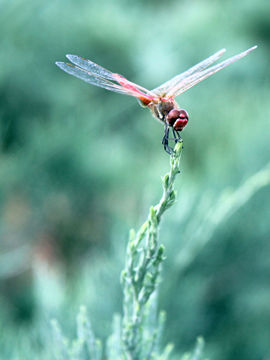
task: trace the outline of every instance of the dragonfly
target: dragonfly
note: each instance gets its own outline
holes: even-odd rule
[[[67,59],[72,63],[60,62],[56,62],[56,65],[65,72],[93,85],[118,93],[135,97],[143,107],[148,107],[155,118],[161,122],[164,126],[164,135],[162,139],[162,145],[167,153],[172,154],[174,149],[169,145],[169,140],[176,142],[183,141],[180,134],[186,126],[189,120],[188,112],[180,107],[175,100],[176,97],[217,72],[238,60],[244,57],[258,47],[254,46],[244,51],[231,57],[215,65],[211,65],[215,62],[223,55],[226,49],[222,49],[180,74],[152,90],[147,89],[130,81],[118,73],[114,73],[87,59],[76,55],[66,55]],[[172,138],[170,138],[170,132],[172,132]]]

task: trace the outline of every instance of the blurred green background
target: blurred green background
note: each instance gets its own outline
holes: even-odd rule
[[[75,330],[75,318],[80,304],[86,304],[95,331],[102,340],[110,334],[112,314],[121,311],[122,296],[119,278],[123,263],[129,227],[137,228],[146,217],[149,205],[158,201],[161,191],[160,177],[169,169],[169,158],[161,146],[162,126],[152,119],[149,112],[139,107],[135,99],[112,93],[87,84],[62,72],[55,66],[54,61],[64,61],[66,53],[81,55],[149,89],[153,88],[222,48],[227,48],[226,58],[257,44],[259,48],[243,59],[178,97],[179,104],[190,113],[190,122],[183,134],[185,146],[182,162],[182,173],[177,183],[179,199],[162,224],[160,240],[165,244],[167,252],[160,295],[160,308],[167,311],[167,319],[163,342],[175,342],[175,354],[180,354],[192,347],[197,336],[202,335],[206,341],[206,355],[213,359],[270,359],[270,188],[266,186],[257,192],[236,211],[209,230],[210,224],[206,222],[197,237],[196,231],[203,223],[209,209],[214,209],[221,194],[237,187],[269,162],[270,146],[270,101],[270,2],[266,0],[219,1],[211,0],[180,1],[68,0],[45,1],[1,0],[0,5],[0,328],[0,359],[44,358],[50,342],[50,318],[57,317],[67,335],[73,337]],[[192,240],[190,259],[186,265],[181,261],[181,248]],[[202,238],[207,246],[199,246]]]

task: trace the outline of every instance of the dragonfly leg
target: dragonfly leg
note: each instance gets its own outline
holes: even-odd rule
[[[169,146],[169,130],[170,130],[168,125],[165,123],[164,131],[164,135],[162,140],[162,144],[164,148],[164,149],[167,153],[171,155],[173,153],[173,149]]]
[[[169,140],[173,140],[175,144],[179,142],[182,142],[182,140],[181,136],[179,132],[173,129],[172,128],[173,138],[169,138],[170,127],[165,123],[164,131],[164,135],[162,140],[162,144],[164,148],[165,151],[170,155],[174,153],[173,147],[169,146]]]
[[[173,136],[175,143],[177,143],[179,139],[179,135],[177,131],[173,129],[172,128]]]
[[[175,143],[183,141],[182,140],[181,135],[180,135],[179,131],[177,131],[173,129],[172,130]]]

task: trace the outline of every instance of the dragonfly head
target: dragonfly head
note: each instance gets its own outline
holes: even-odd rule
[[[170,111],[167,116],[167,120],[170,126],[172,126],[174,130],[178,131],[182,131],[185,126],[187,125],[189,117],[188,118],[188,113],[183,109],[174,109]]]

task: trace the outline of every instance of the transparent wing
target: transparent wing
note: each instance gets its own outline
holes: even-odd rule
[[[74,65],[62,62],[56,62],[56,65],[61,69],[69,74],[70,74],[84,81],[93,85],[104,88],[108,90],[124,94],[135,96],[131,91],[126,89],[121,86],[114,83],[98,75],[90,73],[89,72]]]
[[[216,61],[223,55],[226,50],[227,49],[221,49],[221,50],[204,60],[200,62],[186,71],[174,77],[160,86],[151,91],[157,94],[166,94],[170,89],[175,87],[180,82],[184,79],[190,76],[196,72],[200,71],[206,68]]]
[[[69,54],[65,56],[74,64],[78,67],[88,72],[112,81],[117,81],[121,78],[131,85],[132,85],[138,89],[139,89],[150,95],[154,95],[155,94],[141,86],[131,82],[126,79],[122,76],[118,74],[112,72],[93,62],[92,61],[76,55],[71,55]]]
[[[90,73],[100,76],[109,80],[115,80],[114,75],[112,72],[89,60],[82,57],[75,55],[71,55],[69,54],[65,56],[74,64]]]
[[[86,82],[108,90],[126,95],[134,96],[140,100],[144,105],[148,105],[156,96],[155,94],[140,86],[129,81],[121,75],[113,73],[98,65],[89,60],[80,57],[76,55],[67,55],[68,59],[73,62],[73,64],[62,62],[56,62],[57,66],[64,71]]]
[[[203,71],[201,71],[197,72],[190,76],[183,79],[183,80],[178,83],[167,92],[166,97],[177,96],[186,91],[198,83],[224,68],[247,55],[250,52],[257,48],[257,46],[255,46],[251,48],[228,59]]]

